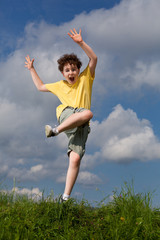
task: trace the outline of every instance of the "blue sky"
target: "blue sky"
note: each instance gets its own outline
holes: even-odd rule
[[[134,179],[135,191],[140,192],[155,192],[153,196],[153,203],[159,206],[160,188],[160,83],[160,34],[159,30],[160,20],[159,12],[160,6],[159,0],[127,0],[71,1],[65,2],[61,0],[57,1],[10,1],[0,1],[0,71],[1,75],[0,96],[0,162],[1,166],[0,173],[0,180],[10,191],[13,186],[13,179],[16,178],[17,191],[41,195],[44,190],[47,196],[52,190],[56,196],[63,192],[68,161],[66,154],[67,140],[64,133],[53,139],[46,139],[44,133],[44,124],[56,125],[55,109],[59,102],[55,96],[50,93],[41,93],[37,91],[32,81],[28,70],[24,68],[24,59],[27,54],[35,58],[35,66],[40,76],[45,83],[55,82],[63,78],[57,68],[57,59],[65,53],[75,52],[83,62],[82,71],[89,61],[80,48],[68,37],[67,32],[74,27],[82,29],[82,35],[84,39],[94,50],[98,57],[98,62],[92,97],[92,110],[94,114],[91,124],[92,129],[87,144],[86,153],[82,161],[80,173],[71,196],[80,198],[84,197],[90,201],[100,201],[105,195],[112,199],[113,189],[120,189],[124,182],[130,182]]]

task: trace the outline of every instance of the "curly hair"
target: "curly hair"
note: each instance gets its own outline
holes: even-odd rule
[[[76,55],[72,53],[73,54],[65,54],[60,58],[57,60],[58,64],[58,68],[62,73],[65,64],[67,63],[76,65],[78,69],[80,69],[82,65],[82,63]]]

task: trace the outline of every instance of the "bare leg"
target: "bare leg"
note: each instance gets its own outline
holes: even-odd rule
[[[76,153],[72,151],[70,153],[69,161],[69,165],[67,173],[66,182],[65,190],[64,193],[68,195],[70,195],[76,180],[79,172],[80,162],[80,156]]]
[[[45,131],[46,137],[50,137],[55,136],[64,131],[67,130],[77,127],[78,127],[88,122],[93,116],[92,112],[89,110],[85,110],[82,112],[78,112],[74,113],[60,124],[58,127],[54,128],[53,129],[50,125],[46,125],[45,127]]]
[[[60,133],[66,130],[74,128],[82,125],[90,120],[93,116],[92,112],[89,110],[85,110],[82,112],[78,112],[73,114],[69,117],[57,127],[57,128],[59,132]]]

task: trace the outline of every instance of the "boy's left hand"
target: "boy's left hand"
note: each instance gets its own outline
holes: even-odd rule
[[[68,35],[77,43],[79,43],[83,41],[82,38],[81,33],[81,29],[80,29],[78,34],[75,28],[73,30],[71,29],[69,33],[68,31]]]

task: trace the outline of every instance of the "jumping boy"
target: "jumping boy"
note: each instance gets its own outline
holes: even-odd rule
[[[78,34],[74,28],[68,34],[73,40],[75,42],[81,47],[88,57],[89,61],[88,65],[84,71],[80,74],[80,69],[82,64],[75,54],[65,54],[57,61],[59,66],[58,67],[65,79],[54,83],[48,84],[44,84],[38,75],[33,65],[34,59],[31,60],[29,56],[26,57],[25,67],[30,71],[33,81],[38,90],[44,92],[50,92],[54,94],[58,97],[62,104],[57,107],[57,117],[59,124],[55,129],[46,124],[45,129],[46,137],[52,137],[57,136],[60,132],[65,132],[69,140],[68,147],[69,165],[66,178],[66,183],[64,193],[62,196],[62,201],[68,200],[78,175],[81,160],[84,154],[85,150],[85,146],[90,128],[89,126],[89,122],[93,115],[91,111],[90,112],[91,100],[92,86],[95,74],[95,70],[97,62],[97,57],[91,48],[91,47],[86,44],[82,38],[80,29]]]

